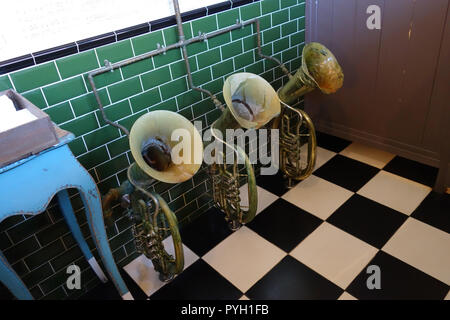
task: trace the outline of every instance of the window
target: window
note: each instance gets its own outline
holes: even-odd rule
[[[0,61],[62,45],[71,42],[151,21],[174,14],[172,0],[35,0],[15,0],[2,3],[2,15],[0,19]],[[181,12],[188,11],[223,1],[224,0],[179,0]]]

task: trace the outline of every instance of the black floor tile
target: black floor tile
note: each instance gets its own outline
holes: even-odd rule
[[[341,229],[374,246],[381,249],[383,246],[399,228],[407,218],[407,216],[392,209],[357,194],[355,194],[332,214],[327,220],[330,223]]]
[[[372,299],[381,300],[385,299],[389,300],[400,299],[441,300],[446,296],[450,288],[449,286],[413,267],[390,255],[380,250],[368,265],[377,265],[380,269],[380,277],[381,289],[368,289],[367,284],[368,279],[371,275],[366,272],[366,268],[361,272],[349,286],[346,291],[358,299],[367,300]]]
[[[251,299],[270,300],[320,300],[337,299],[343,293],[342,289],[290,256],[286,256],[270,271],[251,288],[244,294]]]
[[[450,234],[450,194],[440,194],[432,191],[423,201],[419,206],[412,214],[411,216],[415,218],[442,230]]]
[[[191,223],[180,230],[181,238],[184,244],[192,250],[197,256],[202,256],[231,234],[231,232],[225,219],[225,215],[219,210],[215,208],[211,208]]]
[[[334,136],[321,132],[316,132],[318,146],[329,150],[338,153],[340,152],[352,143],[353,142]]]
[[[361,162],[349,158],[341,155],[336,155],[313,173],[315,175],[338,185],[354,192],[356,192],[378,173],[379,169]]]
[[[280,170],[276,175],[261,175],[256,178],[257,185],[274,194],[278,196],[284,195],[287,191],[291,190],[287,187],[287,179],[284,179],[282,174]],[[292,187],[296,185],[299,182],[293,181],[293,183]]]
[[[97,286],[79,298],[79,300],[123,300],[110,279],[107,283],[101,283]],[[135,300],[145,300],[149,297],[142,291],[135,281],[121,268],[119,270],[122,277],[127,287]]]
[[[152,295],[150,297],[151,300],[237,300],[242,296],[242,292],[235,287],[227,280],[201,259],[199,259],[169,283],[164,286]]]
[[[417,182],[428,186],[433,187],[438,173],[438,169],[421,163],[398,156],[395,156],[383,169],[384,170],[396,174],[403,177]]]
[[[280,198],[273,203],[256,216],[254,220],[246,225],[250,228],[266,239],[279,247],[286,252],[293,250],[296,246],[322,223],[322,220],[286,201]]]

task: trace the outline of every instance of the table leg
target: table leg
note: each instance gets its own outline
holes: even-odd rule
[[[91,233],[103,262],[104,265],[118,291],[124,300],[132,300],[133,298],[122,278],[115,263],[107,238],[104,224],[103,215],[99,193],[92,177],[83,175],[85,177],[79,188],[80,194],[84,204],[85,210]]]
[[[6,259],[0,251],[0,280],[11,292],[17,299],[24,300],[34,300],[31,294],[25,285],[17,274],[9,264]]]
[[[67,190],[64,189],[58,192],[57,195],[58,202],[61,209],[62,213],[71,232],[78,244],[83,254],[93,270],[101,281],[105,283],[109,280],[107,278],[100,267],[97,261],[91,252],[83,236],[75,216],[70,200]]]

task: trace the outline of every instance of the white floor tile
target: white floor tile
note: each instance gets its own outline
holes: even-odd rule
[[[432,276],[449,285],[450,285],[450,234],[440,230],[413,218],[409,218],[385,245],[382,250],[396,257],[422,271]]]
[[[374,256],[378,250],[366,243],[326,222],[324,222],[292,251],[290,255],[339,286],[344,289],[348,286]]]
[[[258,186],[257,185],[258,201],[258,208],[256,214],[260,213],[263,210],[279,198],[277,196],[266,190]],[[247,183],[240,188],[241,206],[248,206],[249,202],[248,201],[248,190]],[[247,210],[246,208],[243,210]]]
[[[314,170],[314,171],[321,167],[321,166],[327,162],[333,157],[337,154],[336,153],[326,149],[319,147],[317,147],[316,164]]]
[[[239,300],[250,300],[247,296],[243,295]]]
[[[145,293],[149,296],[162,287],[166,283],[159,280],[159,273],[155,271],[152,262],[143,255],[141,255],[135,259],[125,266],[124,269],[128,274],[139,286]],[[198,256],[194,253],[187,247],[183,244],[184,255],[184,259],[185,269],[197,260]],[[169,254],[174,255],[174,251],[171,237],[167,237],[163,242],[166,250]]]
[[[337,299],[340,300],[359,300],[348,293],[346,292],[345,292]]]
[[[424,199],[432,189],[429,187],[399,176],[385,171],[381,171],[357,192],[357,193],[382,204],[408,215],[412,213]]]
[[[447,295],[444,299],[445,300],[450,300],[450,290]]]
[[[340,154],[358,161],[363,162],[370,165],[381,169],[391,160],[393,159],[395,155],[391,153],[374,148],[358,143],[354,142],[342,151],[341,150]]]
[[[223,241],[202,258],[204,260],[221,274],[234,285],[244,293],[281,260],[286,254],[280,249],[255,233],[255,232],[244,226]]]
[[[347,190],[341,187],[316,176],[312,175],[306,179],[282,196],[282,198],[303,209],[315,215],[324,220],[328,218],[333,212],[352,196],[353,192]]]

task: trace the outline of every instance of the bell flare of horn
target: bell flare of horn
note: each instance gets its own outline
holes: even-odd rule
[[[343,71],[333,53],[322,44],[316,42],[312,42],[305,45],[302,52],[302,65],[290,79],[286,85],[279,90],[279,98],[285,103],[290,104],[295,102],[299,98],[307,93],[313,91],[316,87],[326,94],[331,94],[336,92],[343,86],[344,78]]]
[[[280,114],[281,107],[279,98],[272,86],[263,78],[255,74],[242,72],[231,75],[226,80],[223,87],[223,92],[224,98],[230,112],[241,127],[248,129],[252,128],[256,129],[261,127]]]
[[[302,57],[302,71],[298,71],[303,72],[311,78],[322,92],[326,94],[331,94],[336,92],[343,86],[344,76],[342,69],[332,52],[322,44],[315,42],[310,42],[303,48]]]
[[[203,156],[203,142],[200,134],[191,122],[180,114],[174,112],[162,110],[147,113],[138,118],[131,128],[129,139],[131,152],[139,168],[147,175],[157,180],[167,183],[179,183],[190,179],[200,168]],[[149,146],[149,141],[155,141],[157,146],[161,145],[168,154],[163,156],[169,157],[169,163],[166,165],[156,165],[150,166],[148,160],[144,159],[144,150]],[[156,162],[160,161],[159,154],[155,155]]]

